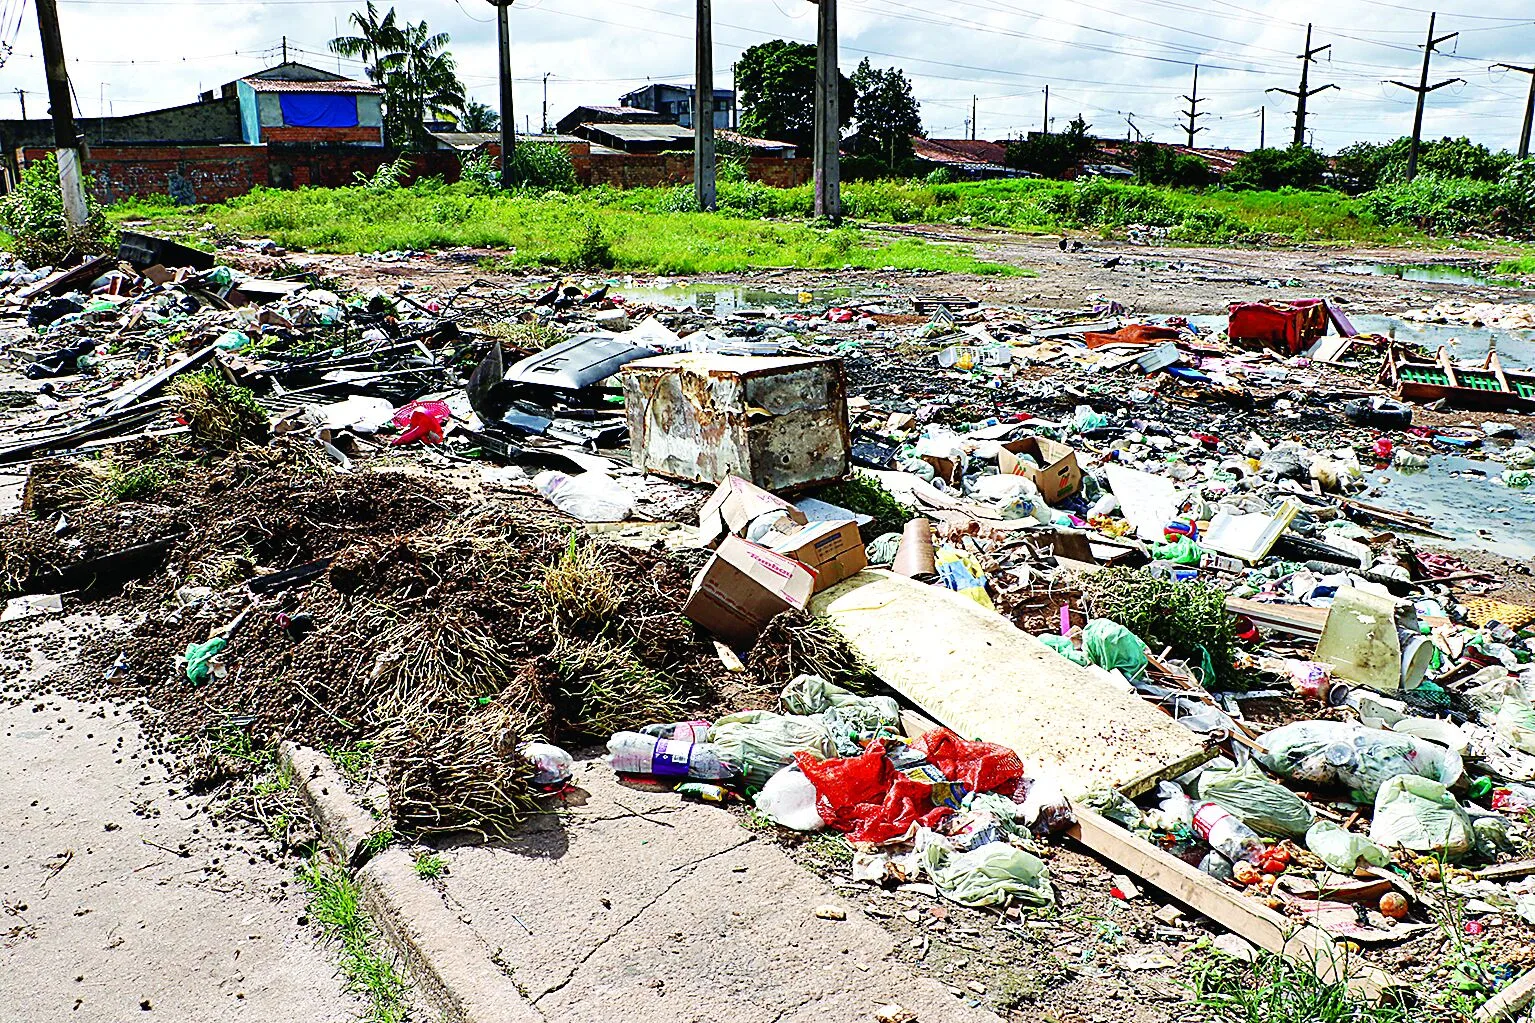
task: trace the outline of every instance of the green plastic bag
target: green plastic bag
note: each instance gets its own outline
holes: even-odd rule
[[[1177,564],[1196,566],[1201,562],[1204,552],[1196,543],[1187,537],[1181,537],[1175,541],[1161,546],[1152,551],[1152,555],[1155,559],[1171,561]]]
[[[1213,801],[1256,831],[1270,836],[1296,838],[1306,835],[1313,822],[1313,813],[1306,803],[1288,789],[1268,778],[1256,764],[1251,762],[1231,770],[1207,769],[1200,774],[1197,787],[1200,799]]]
[[[716,747],[725,761],[739,767],[748,785],[760,789],[773,774],[793,761],[795,752],[809,752],[823,758],[835,756],[837,751],[821,717],[781,715],[765,711],[746,711],[718,719],[708,734],[708,741]]]
[[[1384,848],[1400,846],[1414,852],[1440,854],[1450,859],[1458,859],[1476,846],[1476,836],[1470,818],[1447,788],[1439,782],[1413,775],[1399,775],[1387,780],[1376,795],[1374,819],[1370,829],[1370,839]]]
[[[1046,864],[1036,856],[1001,842],[988,843],[966,853],[956,854],[941,841],[933,841],[922,851],[926,871],[946,898],[959,904],[972,907],[1006,906],[1012,898],[1025,905],[1044,906],[1055,902]]]
[[[1137,636],[1125,627],[1109,619],[1096,619],[1089,622],[1082,632],[1083,651],[1092,663],[1108,671],[1119,669],[1129,678],[1137,678],[1146,671],[1148,648]]]
[[[189,644],[184,656],[187,676],[193,685],[200,685],[207,681],[212,672],[211,662],[227,645],[227,640],[222,637],[217,637],[202,644]]]
[[[1085,653],[1077,648],[1069,637],[1046,633],[1038,636],[1039,640],[1058,653],[1079,665],[1085,666],[1091,663]]]
[[[1305,841],[1306,848],[1320,858],[1333,870],[1346,874],[1353,874],[1362,858],[1367,864],[1381,867],[1387,866],[1390,861],[1389,855],[1364,836],[1350,832],[1328,821],[1318,821],[1306,832]]]
[[[900,709],[894,698],[881,696],[863,697],[814,675],[799,675],[788,684],[780,696],[784,709],[795,715],[819,715],[839,754],[849,756],[860,754],[864,745],[875,737],[900,735]]]

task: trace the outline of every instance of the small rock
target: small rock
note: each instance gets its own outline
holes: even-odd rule
[[[823,905],[815,908],[814,915],[818,918],[829,920],[841,921],[847,919],[847,915],[846,910],[834,905]]]
[[[918,1017],[915,1013],[894,1002],[881,1007],[874,1012],[874,1019],[879,1023],[917,1023]]]
[[[1213,947],[1226,954],[1245,962],[1253,962],[1258,955],[1253,945],[1238,935],[1228,933],[1217,936],[1212,943]]]
[[[1169,926],[1175,926],[1182,922],[1185,913],[1179,908],[1172,905],[1167,905],[1159,908],[1153,915],[1155,920]]]
[[[971,991],[979,995],[984,995],[987,990],[986,985],[977,981],[969,981],[966,986]]]

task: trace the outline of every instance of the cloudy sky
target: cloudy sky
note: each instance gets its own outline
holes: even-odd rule
[[[842,64],[848,72],[866,55],[877,65],[902,67],[912,79],[930,136],[963,137],[975,95],[981,138],[1001,138],[1040,128],[1046,83],[1056,129],[1081,110],[1098,134],[1123,136],[1130,120],[1150,138],[1176,142],[1195,64],[1199,66],[1201,144],[1252,148],[1259,140],[1260,110],[1267,105],[1268,142],[1285,144],[1293,133],[1294,100],[1265,90],[1297,87],[1307,20],[1314,22],[1313,46],[1331,45],[1312,67],[1311,86],[1338,85],[1311,100],[1312,143],[1329,152],[1356,140],[1385,140],[1410,131],[1414,96],[1384,80],[1417,81],[1430,0],[841,0]],[[346,0],[58,0],[77,107],[86,117],[128,113],[195,100],[197,93],[275,62],[285,35],[291,58],[335,69],[325,45],[359,3]],[[517,120],[538,126],[546,73],[551,121],[578,103],[609,103],[647,80],[690,81],[693,4],[688,0],[516,0],[511,12]],[[1425,135],[1464,134],[1495,147],[1515,146],[1531,76],[1489,69],[1499,62],[1535,67],[1535,0],[1438,0],[1437,36],[1459,31],[1434,57],[1430,80],[1464,79],[1430,96]],[[475,97],[495,105],[495,24],[487,0],[396,0],[401,16],[450,33],[463,78]],[[745,47],[774,38],[814,41],[815,7],[805,0],[714,0],[717,85],[729,85],[731,63]],[[28,0],[0,0],[0,34],[15,47],[0,72],[0,111],[18,117],[22,89],[32,117],[47,109],[35,12]],[[341,62],[343,72],[361,77],[360,64]]]

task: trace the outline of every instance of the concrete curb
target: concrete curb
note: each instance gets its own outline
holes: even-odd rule
[[[451,913],[436,890],[416,873],[410,856],[401,849],[387,848],[370,857],[368,838],[382,830],[382,825],[352,799],[337,768],[324,753],[285,742],[281,750],[282,760],[293,772],[296,785],[315,816],[323,845],[349,867],[359,887],[364,908],[373,919],[390,948],[405,961],[419,991],[436,1017],[451,1023],[543,1023],[544,1019],[510,975],[497,966],[495,953],[472,929]]]

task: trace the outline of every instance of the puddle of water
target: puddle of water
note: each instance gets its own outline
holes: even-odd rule
[[[1535,368],[1535,329],[1520,329],[1516,330],[1451,324],[1432,324],[1411,322],[1392,316],[1350,313],[1350,320],[1359,331],[1396,337],[1400,341],[1419,344],[1432,353],[1445,346],[1457,361],[1479,362],[1486,357],[1490,342],[1496,337],[1497,348],[1505,369]],[[1220,332],[1226,328],[1227,318],[1222,315],[1190,316],[1190,321],[1202,331]]]
[[[613,287],[614,293],[629,302],[680,308],[695,308],[701,313],[724,316],[739,312],[757,311],[772,307],[782,312],[823,312],[830,307],[842,303],[874,300],[880,297],[869,292],[846,287],[825,288],[802,292],[791,290],[776,290],[724,284],[679,284],[665,285],[621,285]],[[808,300],[802,301],[802,295],[809,295]]]
[[[1394,264],[1353,263],[1339,265],[1334,268],[1337,272],[1365,276],[1391,277],[1402,280],[1429,283],[1447,283],[1497,287],[1522,287],[1524,283],[1517,278],[1501,277],[1467,267],[1439,264]]]
[[[1433,519],[1437,531],[1456,536],[1456,541],[1427,541],[1442,546],[1481,549],[1508,558],[1535,559],[1535,489],[1512,489],[1493,482],[1504,471],[1502,463],[1441,454],[1431,455],[1427,469],[1405,473],[1395,468],[1366,472],[1367,479],[1381,494],[1364,499],[1383,506],[1407,511]],[[1480,536],[1475,530],[1486,529],[1492,536]],[[1466,475],[1474,471],[1484,472],[1486,476]]]

